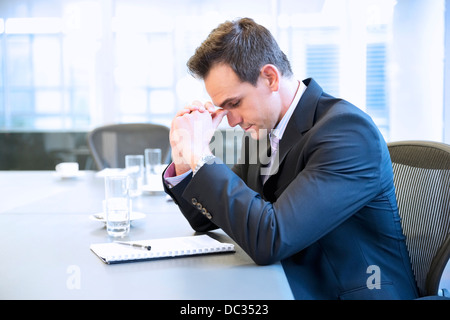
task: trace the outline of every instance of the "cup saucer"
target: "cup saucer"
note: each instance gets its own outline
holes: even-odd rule
[[[73,179],[81,177],[85,175],[85,172],[81,171],[71,172],[55,171],[54,174],[57,178],[64,179]]]

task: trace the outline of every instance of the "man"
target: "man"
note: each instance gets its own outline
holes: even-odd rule
[[[225,23],[214,29],[188,62],[189,69],[196,76],[202,78],[213,103],[194,103],[179,112],[173,120],[170,137],[174,162],[164,172],[165,191],[173,198],[193,228],[201,232],[221,228],[242,247],[257,264],[263,265],[281,261],[296,299],[412,299],[417,297],[417,290],[402,232],[396,202],[391,162],[386,144],[370,117],[349,103],[326,94],[312,78],[299,82],[294,78],[288,61],[268,30],[247,18]],[[231,170],[212,155],[208,145],[215,129],[225,115],[231,127],[239,125],[255,140],[244,140],[240,162]],[[261,141],[270,131],[271,161],[252,161],[252,142]]]

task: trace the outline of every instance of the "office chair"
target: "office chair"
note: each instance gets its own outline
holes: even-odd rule
[[[421,297],[438,295],[439,285],[442,275],[450,256],[450,146],[442,143],[421,141],[388,142],[388,146],[393,166],[396,195],[404,234],[419,292]],[[443,292],[445,297],[449,293],[444,288]]]
[[[161,158],[163,163],[169,163],[170,157],[169,128],[162,125],[146,123],[128,123],[126,124],[119,124],[107,125],[96,128],[87,134],[87,139],[88,145],[97,167],[100,170],[107,168],[125,168],[125,156],[129,154],[140,154],[144,155],[145,148],[161,148]]]

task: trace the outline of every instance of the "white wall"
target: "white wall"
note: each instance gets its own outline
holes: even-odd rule
[[[391,141],[418,139],[423,140],[443,141],[444,89],[443,83],[444,79],[444,10],[445,0],[398,0],[394,14],[390,68],[391,84],[390,92],[391,104]]]

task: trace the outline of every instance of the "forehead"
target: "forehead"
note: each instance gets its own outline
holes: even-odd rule
[[[231,67],[226,64],[219,64],[214,66],[213,66],[204,80],[206,89],[209,95],[213,101],[214,105],[219,106],[225,101],[231,99],[236,98],[240,98],[252,85],[249,83],[241,81]]]

